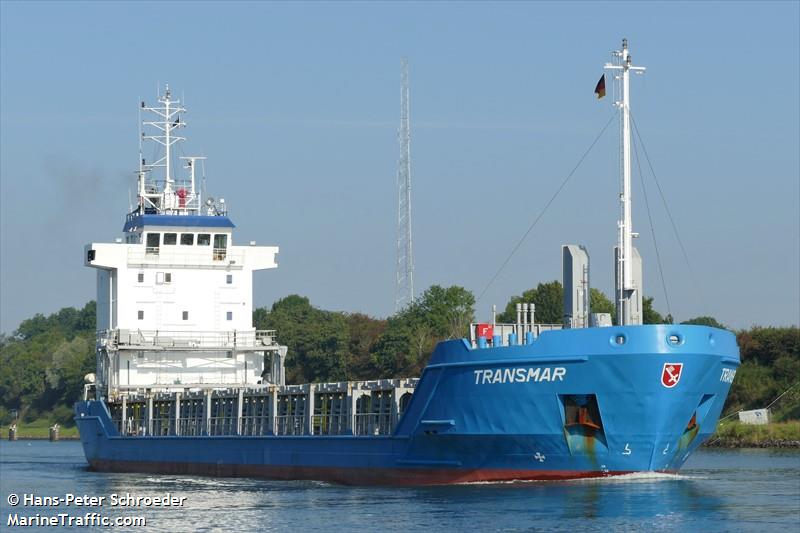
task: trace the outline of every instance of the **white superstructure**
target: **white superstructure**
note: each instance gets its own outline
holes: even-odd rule
[[[182,157],[189,176],[182,178],[174,174],[173,145],[185,139],[172,134],[173,129],[185,126],[181,114],[185,111],[167,89],[159,99],[161,107],[147,107],[143,102],[141,109],[155,114],[158,120],[141,123],[155,133],[142,132],[142,139],[152,141],[163,148],[164,155],[151,164],[140,158],[137,207],[128,215],[124,228],[124,238],[114,243],[92,243],[85,246],[84,265],[97,269],[97,386],[102,395],[113,396],[125,390],[166,390],[172,388],[212,388],[239,385],[256,386],[269,383],[283,384],[283,361],[287,349],[275,343],[275,331],[256,331],[252,323],[252,284],[254,271],[275,268],[278,246],[233,245],[234,225],[227,216],[224,201],[207,197],[204,203],[195,181],[195,166],[200,157]]]

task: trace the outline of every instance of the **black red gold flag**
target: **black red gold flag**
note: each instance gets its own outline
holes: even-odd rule
[[[605,75],[603,74],[598,82],[594,91],[595,95],[596,93],[597,95],[598,100],[606,95],[605,82]]]

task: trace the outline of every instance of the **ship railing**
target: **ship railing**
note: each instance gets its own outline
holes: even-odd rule
[[[206,426],[204,418],[192,417],[181,417],[176,420],[178,431],[181,436],[199,436],[206,433]]]
[[[247,436],[255,436],[268,435],[272,433],[272,428],[271,421],[268,415],[259,416],[255,415],[253,416],[243,416],[241,419],[241,429],[240,434]]]
[[[314,415],[312,419],[313,429],[313,435],[337,435],[348,434],[350,433],[349,424],[349,416],[346,414],[333,415],[328,414],[324,415]]]
[[[143,436],[147,434],[146,419],[129,417],[129,418],[121,420],[114,420],[115,427],[119,431],[120,435],[127,436]]]
[[[150,434],[154,436],[164,436],[173,435],[174,433],[173,420],[175,419],[168,417],[154,417],[151,421],[152,425],[152,429]]]
[[[559,330],[563,329],[563,324],[553,324],[537,323],[533,324],[513,323],[497,323],[493,324],[481,323],[470,323],[470,340],[473,347],[477,347],[479,334],[477,329],[489,326],[491,329],[491,335],[487,334],[485,337],[487,346],[492,346],[498,336],[499,342],[498,346],[508,346],[514,344],[525,344],[534,339],[538,338],[542,332]]]
[[[301,435],[305,434],[305,415],[279,415],[275,417],[276,433],[278,435]]]
[[[164,245],[157,247],[144,247],[132,246],[127,249],[127,260],[128,266],[140,266],[183,267],[210,267],[230,269],[242,269],[244,262],[245,252],[233,250],[229,248],[194,247],[192,248],[179,245]]]
[[[212,417],[208,418],[208,434],[216,436],[223,435],[234,435],[238,434],[238,421],[236,416],[226,417],[222,417]]]
[[[157,207],[166,211],[182,212],[186,211],[199,212],[201,208],[200,199],[200,195],[196,193],[192,194],[192,184],[191,180],[170,179],[171,192],[165,192],[166,180],[147,179],[144,184],[145,198],[158,200],[157,204],[150,201],[150,205]],[[225,204],[221,204],[217,210],[221,209],[225,211]],[[222,212],[220,214],[226,214]]]
[[[354,424],[353,433],[356,435],[387,435],[392,433],[391,413],[362,413],[354,415]]]
[[[114,329],[97,331],[97,344],[103,346],[115,346],[119,348],[136,348],[151,347],[159,349],[182,349],[187,350],[209,348],[218,348],[239,349],[271,347],[276,345],[276,330],[241,330],[222,331],[176,330],[140,330]]]
[[[113,421],[120,435],[132,437],[152,435],[159,436],[179,435],[184,436],[195,436],[210,435],[214,436],[231,435],[256,436],[270,435],[273,433],[272,420],[269,416],[244,416],[240,418],[223,416],[206,419],[195,417],[182,417],[177,419],[166,417],[152,419],[152,432],[148,430],[148,421],[142,418]],[[388,435],[392,433],[391,417],[387,414],[368,413],[354,415],[355,423],[352,434],[363,436]],[[315,435],[338,435],[351,434],[348,415],[315,415],[312,420]],[[278,415],[274,420],[277,430],[277,435],[306,435],[305,415]]]

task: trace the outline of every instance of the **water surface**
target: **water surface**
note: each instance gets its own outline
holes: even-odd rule
[[[704,450],[693,454],[679,475],[642,474],[603,479],[560,482],[535,482],[408,488],[345,487],[318,482],[278,482],[250,479],[229,479],[138,474],[108,474],[88,471],[79,442],[1,441],[0,446],[0,486],[2,494],[0,530],[45,530],[53,528],[7,528],[8,514],[53,516],[60,512],[81,516],[93,511],[109,517],[144,516],[148,527],[128,530],[167,531],[379,530],[484,531],[797,531],[800,520],[800,452],[776,450]],[[183,507],[164,508],[76,507],[11,507],[7,500],[10,493],[62,496],[68,493],[95,496],[126,494],[157,497],[166,493],[187,497]],[[84,531],[104,528],[79,528]]]

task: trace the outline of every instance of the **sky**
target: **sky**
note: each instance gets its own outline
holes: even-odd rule
[[[524,290],[561,277],[561,244],[584,244],[591,255],[591,285],[611,295],[618,209],[618,129],[611,94],[598,102],[592,91],[613,51],[628,37],[633,62],[648,69],[631,80],[631,106],[643,142],[638,142],[642,174],[634,170],[633,220],[644,265],[644,294],[655,297],[654,308],[679,320],[710,314],[730,328],[800,324],[800,2],[789,2],[232,2],[14,2],[0,1],[0,332],[11,334],[26,317],[84,304],[95,297],[95,271],[82,265],[83,244],[120,238],[138,159],[138,101],[156,102],[157,88],[167,83],[187,106],[184,153],[205,155],[208,193],[225,199],[237,228],[233,242],[280,246],[279,268],[255,274],[255,306],[266,306],[289,294],[305,295],[318,307],[385,317],[394,311],[400,59],[410,59],[412,222],[416,293],[434,284],[462,286],[481,296],[476,307],[480,320]],[[492,284],[486,286],[610,118],[612,122]],[[673,221],[665,210],[642,149],[646,151]],[[653,233],[657,240],[666,293],[662,285]]]

